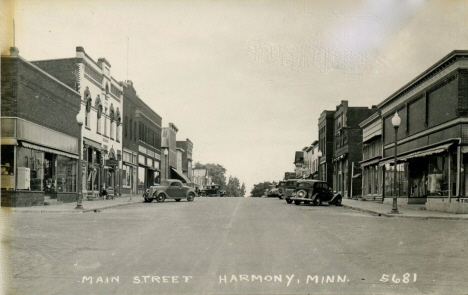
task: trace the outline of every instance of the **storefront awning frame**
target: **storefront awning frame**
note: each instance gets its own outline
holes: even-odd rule
[[[184,180],[185,180],[187,184],[192,182],[189,180],[187,176],[186,176],[180,171],[172,167],[170,167],[173,172],[174,172],[180,177]]]
[[[431,155],[446,152],[453,143],[454,142],[452,142],[440,145],[431,148],[427,148],[422,150],[416,151],[402,155],[397,156],[397,162],[405,162],[409,159],[413,158],[430,156]],[[383,166],[387,164],[393,164],[394,162],[394,157],[388,157],[379,162],[379,166]]]
[[[71,158],[75,159],[79,159],[79,156],[77,155],[62,151],[57,150],[50,148],[38,145],[23,141],[21,141],[21,146],[27,148],[50,153],[60,155]]]

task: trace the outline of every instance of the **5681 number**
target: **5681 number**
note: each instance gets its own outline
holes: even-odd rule
[[[411,282],[416,282],[417,278],[417,274],[416,273],[410,274],[411,273],[406,273],[401,276],[394,274],[393,275],[383,274],[381,280],[380,278],[380,282],[386,283],[386,282],[398,284],[401,283],[407,284]]]

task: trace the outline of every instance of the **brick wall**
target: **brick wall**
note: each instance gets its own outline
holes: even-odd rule
[[[76,116],[80,110],[81,99],[79,94],[59,83],[31,65],[24,61],[20,60],[18,68],[19,77],[17,105],[18,109],[17,111],[18,117],[23,118],[29,121],[74,137],[79,137],[79,128],[76,120]]]
[[[468,70],[463,69],[459,71],[458,86],[458,116],[468,116]]]
[[[18,87],[17,89],[18,81],[18,59],[14,58],[3,58],[2,56],[1,61],[1,116],[4,117],[10,116],[15,118],[17,115],[17,103]]]
[[[68,59],[49,60],[39,61],[32,61],[31,63],[37,66],[42,69],[68,86],[75,90],[80,91],[79,86],[78,63],[82,63],[84,61],[80,58],[70,58]]]

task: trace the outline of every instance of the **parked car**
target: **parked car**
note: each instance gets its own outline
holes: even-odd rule
[[[269,185],[269,188],[267,190],[267,197],[278,197],[279,195],[279,193],[276,185]]]
[[[281,199],[283,199],[285,194],[285,190],[287,182],[288,181],[279,181],[278,186],[277,184],[278,190],[278,197]]]
[[[339,207],[342,203],[342,198],[341,194],[333,192],[325,181],[315,180],[298,180],[296,184],[296,189],[295,196],[290,199],[295,203],[293,204],[300,205],[303,201],[305,205],[312,203],[313,205],[320,206],[323,202],[327,202],[330,204],[334,204]]]
[[[284,187],[284,197],[287,203],[289,204],[293,203],[291,199],[294,195],[296,187],[297,179],[290,179],[288,180],[287,180],[286,184]]]
[[[199,192],[199,195],[203,197],[223,197],[226,195],[226,191],[222,190],[220,190],[220,185],[215,185],[217,184],[213,185],[207,185],[202,188]]]
[[[145,202],[152,202],[154,199],[158,202],[163,202],[167,199],[173,199],[178,202],[182,199],[186,199],[188,201],[193,201],[196,195],[194,188],[185,185],[179,180],[173,179],[169,179],[161,182],[161,184],[154,186],[152,186],[148,189],[146,191],[143,196]]]

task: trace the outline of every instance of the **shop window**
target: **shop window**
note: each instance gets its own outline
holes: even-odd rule
[[[428,196],[447,196],[454,195],[456,187],[455,182],[456,184],[456,159],[453,153],[452,156],[446,155],[436,156],[428,158],[428,175],[427,186]]]
[[[138,188],[139,192],[144,190],[145,188],[145,168],[143,167],[138,167]]]
[[[77,161],[74,159],[59,155],[57,155],[57,192],[76,192],[76,181]]]
[[[1,189],[11,190],[15,190],[14,167],[14,146],[6,146],[2,145],[1,148]]]
[[[43,165],[44,159],[44,152],[42,152],[22,147],[17,147],[17,171],[16,188],[20,190],[43,191],[44,189],[43,185],[44,177],[44,169]]]

